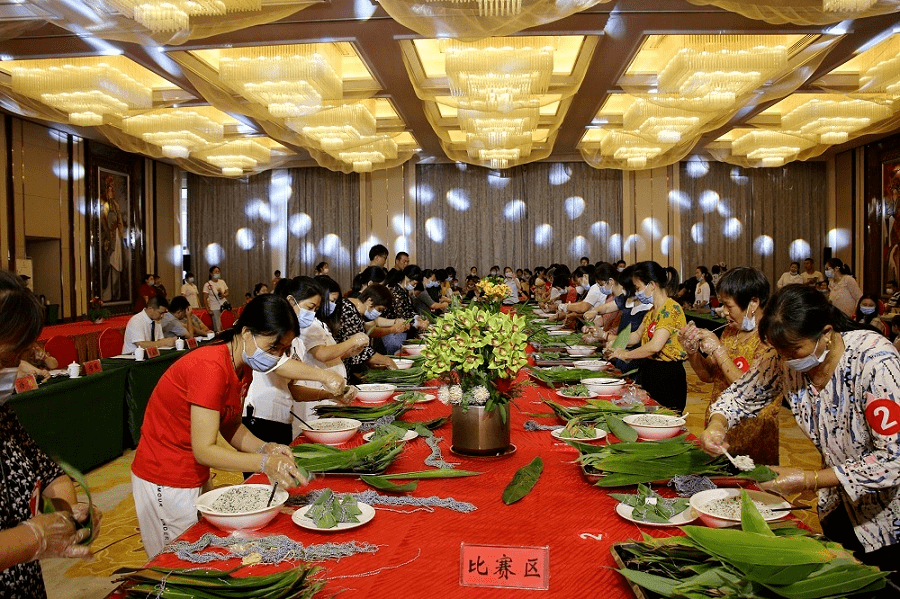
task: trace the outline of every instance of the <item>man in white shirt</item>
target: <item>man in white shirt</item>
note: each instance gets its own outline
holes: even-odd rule
[[[815,286],[820,281],[824,281],[825,279],[822,273],[814,269],[814,261],[810,258],[806,258],[803,263],[804,267],[804,272],[800,273],[804,284],[812,285]]]
[[[174,347],[176,337],[165,337],[161,322],[163,314],[168,313],[168,303],[164,298],[152,297],[147,302],[146,307],[131,318],[126,326],[122,354],[132,354],[137,347]]]

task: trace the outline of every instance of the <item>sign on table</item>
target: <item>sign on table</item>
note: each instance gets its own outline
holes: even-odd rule
[[[549,586],[549,547],[480,545],[461,543],[460,584],[464,586],[477,586],[547,590]]]

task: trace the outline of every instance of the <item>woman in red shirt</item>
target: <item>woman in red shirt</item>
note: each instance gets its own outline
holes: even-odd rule
[[[265,372],[293,368],[306,368],[302,375],[283,373],[291,378],[309,378],[323,382],[328,388],[343,387],[344,380],[332,373],[284,359],[283,354],[299,331],[297,317],[284,298],[266,293],[252,300],[232,328],[221,333],[216,343],[189,352],[167,370],[155,388],[148,403],[132,468],[132,485],[142,539],[148,555],[152,557],[198,520],[194,502],[209,481],[211,467],[238,472],[264,472],[270,480],[288,488],[307,482],[294,465],[292,451],[284,445],[265,443],[254,435],[241,423],[242,403],[251,379],[250,370]],[[215,443],[219,432],[237,451],[232,451]]]

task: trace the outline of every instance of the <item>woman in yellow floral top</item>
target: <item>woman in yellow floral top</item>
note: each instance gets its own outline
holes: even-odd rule
[[[755,372],[760,364],[774,356],[775,350],[761,341],[757,331],[757,323],[769,298],[770,285],[764,274],[756,268],[738,267],[728,271],[721,277],[717,290],[728,324],[719,340],[712,331],[697,328],[691,322],[678,335],[688,354],[689,360],[700,380],[714,383],[704,421],[709,421],[709,407],[724,389],[748,372]],[[727,441],[735,455],[748,455],[757,463],[775,465],[779,464],[779,441],[778,414],[781,402],[779,397],[761,410],[755,418],[745,419],[727,431]]]
[[[676,334],[687,325],[682,307],[669,296],[676,292],[679,280],[677,270],[664,268],[651,260],[634,265],[633,280],[636,290],[635,297],[643,303],[652,305],[652,309],[647,312],[639,328],[631,334],[628,345],[642,344],[630,350],[617,349],[610,353],[610,359],[620,359],[624,361],[645,358],[634,380],[647,391],[651,398],[666,407],[682,412],[686,403],[687,390],[686,375],[683,363],[688,357]]]

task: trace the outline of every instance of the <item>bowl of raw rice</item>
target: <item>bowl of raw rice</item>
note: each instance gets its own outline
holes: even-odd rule
[[[689,504],[693,514],[697,514],[703,523],[710,527],[721,528],[738,525],[741,521],[741,488],[716,488],[697,493],[690,498]],[[762,516],[767,521],[773,521],[784,517],[789,513],[784,511],[771,511],[778,508],[787,508],[791,505],[779,497],[771,494],[759,491],[747,490],[748,494]]]
[[[252,531],[265,527],[276,515],[289,496],[287,491],[278,487],[270,505],[266,506],[273,488],[269,485],[259,484],[242,484],[233,486],[217,488],[201,495],[194,502],[196,508],[211,524],[224,531],[248,530]]]

